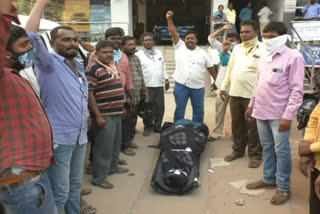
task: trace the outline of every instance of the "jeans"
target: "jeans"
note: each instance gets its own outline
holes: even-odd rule
[[[11,214],[57,214],[57,209],[54,201],[50,183],[47,173],[42,173],[39,179],[33,182],[28,183],[24,185],[12,190],[8,185],[7,191],[0,190],[0,213]]]
[[[121,129],[122,129],[121,149],[122,151],[127,148],[131,143],[133,140],[135,136],[135,130],[138,118],[137,113],[137,106],[133,109],[131,109],[128,103],[125,103],[124,108],[125,108],[127,112],[126,116],[122,121],[122,125]]]
[[[119,158],[121,143],[121,116],[105,116],[104,118],[106,122],[106,126],[103,128],[99,128],[94,120],[93,127],[95,139],[95,144],[93,148],[92,177],[92,183],[96,184],[100,184],[104,182],[109,174],[115,172],[118,167]]]
[[[148,87],[148,92],[151,100],[154,106],[154,114],[152,120],[153,127],[151,128],[155,131],[160,132],[162,124],[165,108],[164,91],[164,87]],[[148,128],[147,125],[148,124],[145,124],[145,128]]]
[[[192,121],[198,123],[202,123],[204,119],[204,101],[205,89],[203,88],[197,89],[193,89],[186,86],[178,83],[179,82],[175,82],[174,93],[176,107],[174,115],[174,122],[175,122],[184,118],[186,106],[189,98],[190,96],[192,106],[193,114],[193,116]]]
[[[277,183],[278,190],[283,191],[290,191],[291,181],[290,179],[292,166],[291,159],[291,152],[289,139],[290,135],[290,130],[286,131],[279,132],[279,128],[280,120],[257,120],[257,125],[261,143],[263,148],[264,172],[264,182],[269,184],[273,184]]]
[[[55,149],[55,153],[56,165],[49,167],[48,172],[52,187],[54,197],[58,212],[60,214],[61,214],[64,208],[66,214],[80,214],[80,197],[83,175],[83,169],[86,150],[86,144],[81,145],[77,144],[75,145],[58,145]]]

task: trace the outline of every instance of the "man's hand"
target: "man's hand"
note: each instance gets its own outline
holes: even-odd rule
[[[289,130],[291,126],[291,122],[292,122],[291,120],[287,120],[283,118],[282,117],[280,121],[279,130],[280,132]]]
[[[211,87],[211,91],[214,91],[218,89],[216,85],[214,84],[216,83],[212,83]]]
[[[302,140],[299,145],[299,156],[307,156],[312,155],[312,151],[310,149],[310,145],[313,143],[309,141]]]
[[[170,87],[170,85],[169,80],[165,80],[165,91],[167,91]]]
[[[227,94],[225,90],[220,90],[220,97],[223,102],[226,98]]]
[[[319,200],[320,200],[320,175],[319,175],[316,180],[315,183],[315,191]]]
[[[223,26],[223,29],[226,30],[230,30],[234,27],[230,24],[227,24]]]
[[[172,18],[174,14],[174,12],[170,10],[168,12],[167,10],[166,17],[167,19]]]
[[[302,156],[299,161],[299,169],[301,173],[307,177],[308,177],[308,173],[312,168],[314,164],[313,156]]]
[[[248,107],[245,113],[245,119],[251,121],[249,120],[254,120],[253,116],[252,118],[253,107]]]
[[[97,124],[99,128],[104,128],[106,126],[106,122],[102,116],[98,116],[96,119]]]

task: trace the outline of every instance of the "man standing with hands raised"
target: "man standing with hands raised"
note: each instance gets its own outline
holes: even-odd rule
[[[173,76],[175,81],[174,94],[176,105],[176,109],[174,115],[174,120],[175,122],[181,119],[184,119],[185,109],[190,96],[193,112],[193,116],[192,121],[202,123],[204,118],[204,103],[205,85],[204,76],[206,69],[215,80],[216,74],[213,65],[206,52],[197,46],[198,40],[196,32],[191,31],[185,34],[184,41],[181,40],[175,26],[172,18],[174,14],[170,9],[166,14],[169,30],[172,36],[173,43],[175,50],[175,56],[176,68]]]

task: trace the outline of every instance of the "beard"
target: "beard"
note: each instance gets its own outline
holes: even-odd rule
[[[58,51],[57,53],[62,56],[66,58],[67,59],[71,59],[75,58],[78,54],[78,50],[74,50],[70,51]]]

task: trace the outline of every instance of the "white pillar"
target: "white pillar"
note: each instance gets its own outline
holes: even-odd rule
[[[124,30],[126,35],[133,35],[132,24],[132,0],[112,0],[110,1],[111,11],[111,22],[112,22],[111,26],[114,27],[120,27]]]

